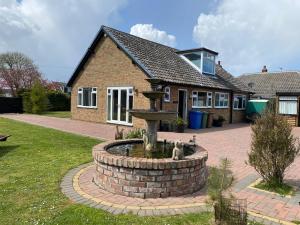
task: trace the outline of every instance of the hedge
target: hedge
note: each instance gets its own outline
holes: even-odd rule
[[[70,111],[70,96],[62,92],[54,91],[49,91],[47,94],[47,95],[49,102],[49,109],[47,110],[54,111]]]

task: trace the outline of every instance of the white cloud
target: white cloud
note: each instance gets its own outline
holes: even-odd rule
[[[166,31],[162,31],[154,27],[153,28],[153,24],[137,24],[133,26],[132,26],[130,30],[130,34],[131,34],[156,42],[166,45],[174,47],[176,44],[176,37],[173,35],[168,34]]]
[[[296,62],[300,61],[300,43],[299,39],[300,35],[300,0],[249,0],[245,1],[237,0],[221,0],[216,11],[209,14],[200,14],[196,25],[193,32],[194,39],[199,45],[207,47],[220,52],[220,58],[228,69],[236,75],[247,72],[259,71],[263,65],[267,65],[271,70],[279,70],[280,66],[285,69],[294,67]],[[300,65],[298,62],[298,69],[300,69]]]
[[[22,0],[20,3],[15,0],[0,0],[0,52],[13,51],[20,51],[30,56],[40,67],[42,71],[46,73],[47,77],[51,79],[63,80],[67,81],[72,72],[96,33],[102,24],[112,23],[118,19],[118,10],[126,4],[127,0],[45,0]]]

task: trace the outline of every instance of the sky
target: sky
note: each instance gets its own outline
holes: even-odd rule
[[[0,0],[0,53],[11,51],[21,52],[33,59],[46,79],[67,82],[82,57],[102,25],[106,25],[123,31],[182,50],[191,48],[204,47],[211,49],[219,53],[218,60],[220,60],[224,68],[236,76],[246,73],[259,72],[265,64],[270,71],[291,70],[300,70],[300,0],[199,0],[77,0]]]

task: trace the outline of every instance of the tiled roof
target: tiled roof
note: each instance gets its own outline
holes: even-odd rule
[[[104,25],[86,54],[88,54],[95,43],[102,31],[110,37],[142,70],[150,77],[158,78],[170,83],[190,85],[220,89],[243,91],[248,91],[247,87],[242,85],[237,85],[237,80],[220,66],[216,66],[216,76],[204,75],[202,74],[182,58],[177,52],[179,50],[154,42],[108,27]],[[68,84],[73,82],[77,72],[79,72],[77,67],[74,73]],[[83,60],[87,58],[86,55]]]
[[[254,97],[271,98],[276,96],[276,92],[289,93],[300,93],[300,72],[294,71],[296,72],[269,72],[250,74],[243,75],[237,78],[238,80],[242,82],[249,87],[252,86],[251,91],[255,92]]]

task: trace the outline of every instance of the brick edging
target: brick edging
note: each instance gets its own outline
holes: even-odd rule
[[[117,204],[105,201],[94,197],[82,191],[79,186],[78,181],[79,176],[87,170],[91,166],[93,166],[93,163],[87,163],[75,168],[70,170],[64,177],[60,186],[63,193],[72,201],[76,203],[80,203],[94,208],[98,208],[109,212],[115,214],[122,214],[131,213],[140,216],[149,216],[170,215],[174,215],[190,213],[204,212],[211,211],[211,208],[204,203],[198,203],[182,205],[175,205],[165,206],[167,205],[159,206],[134,206]]]
[[[79,185],[78,180],[79,176],[92,166],[94,166],[93,162],[83,164],[67,172],[68,173],[64,176],[60,185],[62,191],[69,199],[75,203],[83,204],[94,208],[101,209],[116,215],[121,214],[131,213],[135,215],[142,216],[153,216],[174,215],[203,212],[211,212],[212,208],[205,203],[197,203],[176,205],[150,206],[134,206],[118,204],[113,203],[96,198],[82,191]],[[286,225],[293,225],[293,223],[285,221],[281,221],[275,218],[270,217],[250,211],[248,211],[248,217],[251,221],[255,221],[268,224],[277,225],[283,224]]]

